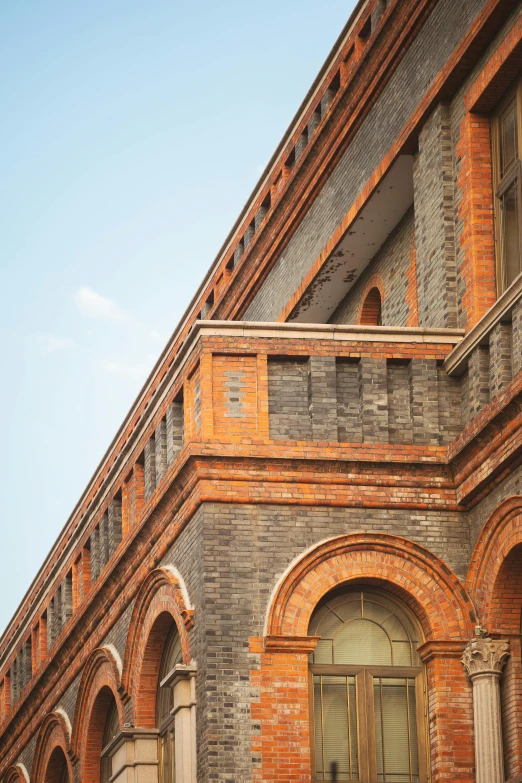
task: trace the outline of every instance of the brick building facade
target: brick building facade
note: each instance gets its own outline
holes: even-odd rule
[[[522,92],[522,1],[505,0],[360,0],[212,267],[0,641],[0,779],[5,783],[211,783],[307,783],[334,779],[364,783],[520,783],[522,776]]]

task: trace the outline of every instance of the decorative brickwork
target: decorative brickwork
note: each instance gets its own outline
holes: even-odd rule
[[[135,726],[149,728],[155,727],[155,711],[158,674],[162,650],[171,625],[175,622],[181,641],[183,662],[187,664],[191,662],[188,635],[188,630],[193,626],[193,611],[187,603],[186,590],[173,570],[167,567],[152,572],[145,581],[136,600],[129,630],[122,680],[123,687],[132,695],[135,715]]]
[[[83,783],[98,783],[103,733],[106,717],[113,697],[117,706],[121,728],[125,721],[123,702],[127,695],[121,685],[121,662],[114,650],[105,647],[96,649],[84,667],[76,703],[71,742],[71,748],[75,758],[80,760],[81,768],[80,777]]]
[[[71,747],[71,730],[69,717],[61,710],[47,714],[40,728],[34,756],[31,778],[31,783],[61,783],[62,764],[66,764],[70,780],[74,780],[72,765],[73,754]]]

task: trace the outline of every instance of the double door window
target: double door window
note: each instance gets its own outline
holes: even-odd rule
[[[320,604],[311,621],[309,634],[322,637],[310,660],[310,710],[312,718],[312,761],[315,781],[333,780],[333,764],[336,764],[338,782],[357,781],[361,783],[426,783],[429,779],[425,712],[426,708],[424,673],[417,656],[418,632],[408,614],[396,599],[372,590],[359,590],[330,596]]]

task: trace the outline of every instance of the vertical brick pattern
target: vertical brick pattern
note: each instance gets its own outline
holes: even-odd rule
[[[337,419],[338,423],[338,442],[362,442],[362,426],[360,413],[359,390],[359,360],[338,360],[336,366]]]
[[[308,361],[304,359],[284,359],[270,358],[268,362],[269,402],[269,416],[270,438],[276,440],[312,440],[311,420],[308,402]]]
[[[522,368],[522,300],[519,300],[514,306],[512,312],[512,370],[513,376],[517,375]]]
[[[90,538],[91,566],[91,576],[93,583],[98,579],[100,571],[100,535],[99,526],[96,526],[91,535]]]
[[[322,357],[312,356],[309,361],[309,407],[312,425],[312,438],[316,441],[337,441],[337,391],[336,362],[335,357]]]
[[[122,538],[122,503],[119,498],[114,498],[108,506],[107,514],[108,522],[109,552],[111,557],[121,542]]]
[[[418,284],[418,324],[425,327],[457,327],[457,300],[453,176],[453,157],[450,113],[447,105],[439,105],[425,124],[419,139],[419,152],[415,158],[414,169],[416,258]]]
[[[389,443],[413,444],[413,428],[411,390],[411,371],[409,362],[388,362],[387,369],[388,416]]]
[[[167,410],[166,421],[167,464],[170,466],[174,461],[176,457],[183,445],[183,437],[184,413],[182,401],[173,401]]]
[[[388,438],[387,363],[385,358],[370,358],[362,357],[359,363],[358,383],[359,387],[360,413],[362,425],[362,438],[364,443],[388,443]]]
[[[469,420],[477,415],[488,402],[490,398],[489,381],[489,351],[488,347],[478,345],[472,352],[470,356],[468,370],[468,392]]]
[[[166,425],[166,419],[162,419],[156,427],[155,436],[155,459],[156,483],[159,484],[165,474],[167,467],[167,448]]]
[[[145,492],[145,499],[147,500],[155,490],[157,481],[156,480],[156,459],[155,438],[151,437],[145,445],[144,454],[144,462],[145,466],[144,470]]]
[[[490,362],[489,366],[490,376],[490,391],[491,397],[495,396],[512,380],[512,329],[511,324],[497,323],[493,329],[490,336],[489,350]]]
[[[411,405],[413,420],[413,435],[414,443],[425,444],[437,444],[439,439],[439,431],[438,410],[439,400],[437,364],[435,360],[413,359],[411,363]]]
[[[99,523],[99,539],[100,561],[100,572],[102,571],[108,562],[110,557],[109,540],[108,517],[107,511],[102,516]]]
[[[445,371],[442,366],[437,366],[438,384],[438,408],[439,430],[439,437],[441,445],[446,445],[455,439],[461,431],[463,424],[463,410],[462,389],[461,378],[450,377]]]

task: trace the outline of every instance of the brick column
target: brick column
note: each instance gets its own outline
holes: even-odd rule
[[[413,426],[413,442],[421,444],[438,444],[439,428],[439,421],[438,408],[439,404],[438,375],[437,364],[435,360],[414,359],[411,362],[411,406]]]
[[[462,657],[462,662],[473,685],[473,698],[475,741],[476,783],[505,783],[504,771],[501,706],[500,701],[500,679],[503,667],[509,655],[509,643],[505,641],[495,641],[488,637],[483,629],[477,627],[477,637],[468,644]]]
[[[469,420],[478,414],[489,401],[490,397],[489,380],[489,348],[480,345],[473,349],[469,359],[468,372],[469,404]]]
[[[309,404],[312,426],[312,436],[314,441],[338,441],[337,426],[336,362],[335,357],[327,357],[311,356],[309,360]]]
[[[495,396],[511,381],[512,377],[511,336],[512,329],[510,324],[499,322],[494,327],[491,333],[489,346],[490,352],[490,390],[491,398]]]
[[[362,441],[369,443],[388,443],[388,410],[387,387],[387,363],[385,358],[364,358],[360,359],[358,379],[359,385],[360,415],[362,426]]]

